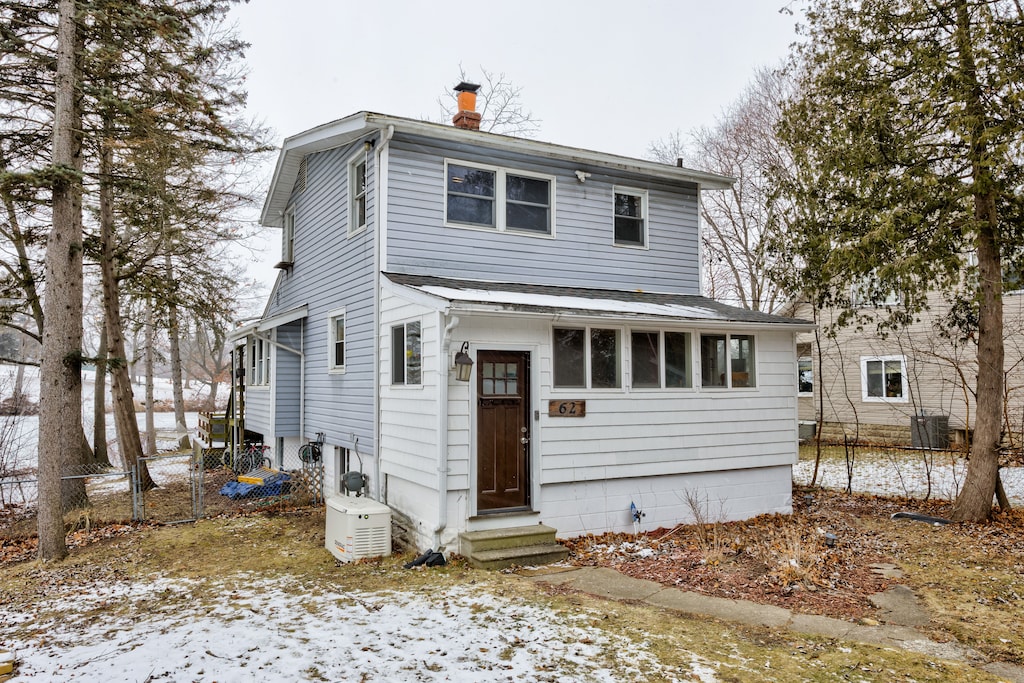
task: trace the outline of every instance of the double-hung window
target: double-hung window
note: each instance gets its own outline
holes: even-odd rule
[[[647,193],[642,190],[635,190],[616,188],[614,192],[614,244],[618,246],[647,247]]]
[[[552,234],[553,218],[553,193],[554,179],[548,176],[496,168],[484,167],[455,162],[446,162],[446,223],[451,225],[494,229],[500,231],[547,235]]]
[[[334,373],[344,373],[346,365],[346,358],[345,354],[346,344],[345,327],[346,317],[344,308],[331,312],[328,316],[328,371]]]
[[[361,152],[349,166],[349,197],[350,197],[348,234],[352,235],[366,228],[366,207],[367,185],[365,155]]]
[[[293,209],[288,209],[283,216],[282,229],[282,240],[281,261],[275,267],[288,269],[294,262],[294,234],[295,218]]]
[[[420,385],[422,360],[421,353],[421,323],[417,321],[411,321],[404,324],[392,326],[391,330],[392,358],[391,368],[393,385]]]
[[[701,367],[701,383],[703,387],[738,388],[755,387],[755,339],[750,335],[712,334],[700,334]]]
[[[904,403],[909,402],[909,395],[906,370],[906,360],[904,356],[891,356],[861,357],[862,391],[862,399],[866,402],[881,402]]]
[[[667,331],[663,332],[631,331],[631,387],[636,388],[675,388],[690,387],[692,383],[690,337],[690,333]]]
[[[555,387],[602,388],[621,388],[621,331],[614,329],[590,328],[553,328],[553,363]]]

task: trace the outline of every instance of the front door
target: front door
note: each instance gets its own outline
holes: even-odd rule
[[[477,393],[478,399],[477,422],[477,512],[484,512],[527,507],[529,503],[528,460],[530,436],[529,373],[529,353],[510,351],[477,351]]]

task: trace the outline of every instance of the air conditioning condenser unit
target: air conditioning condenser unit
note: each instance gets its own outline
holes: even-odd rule
[[[387,505],[364,497],[344,496],[331,496],[326,499],[325,547],[341,562],[350,562],[357,559],[387,555],[391,554],[391,511]]]

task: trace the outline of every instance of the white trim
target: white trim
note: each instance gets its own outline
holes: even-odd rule
[[[496,166],[451,158],[445,158],[442,182],[444,227],[506,233],[511,234],[551,239],[555,238],[556,227],[555,212],[556,180],[555,176],[500,166]],[[489,225],[448,221],[448,201],[449,193],[448,186],[449,168],[452,164],[494,173],[493,219],[494,225]],[[516,177],[528,178],[546,181],[548,185],[548,232],[542,232],[507,227],[507,179],[510,175]],[[479,196],[482,200],[487,197]]]
[[[327,312],[327,366],[328,374],[345,374],[347,362],[347,352],[348,348],[347,339],[347,319],[345,306]],[[338,341],[335,337],[335,331],[336,329],[335,320],[340,317],[343,322],[343,333],[346,337],[341,340],[342,346],[343,362],[341,365],[336,365],[334,361],[335,357],[335,346]]]
[[[909,403],[909,387],[906,355],[885,355],[883,356],[861,356],[860,361],[862,396],[862,401],[869,403]],[[867,366],[868,362],[882,362],[883,382],[885,375],[885,362],[900,362],[901,395],[897,397],[879,396],[868,396],[868,377]]]
[[[256,331],[266,331],[301,319],[307,317],[308,313],[308,306],[305,304],[270,316],[259,321],[256,325]]]
[[[649,197],[648,190],[623,186],[613,186],[611,215],[612,221],[612,243],[613,247],[649,250],[650,237],[649,232],[650,221],[649,216]],[[615,220],[618,216],[615,212],[615,195],[633,196],[639,198],[641,203],[642,237],[642,244],[637,244],[625,242],[621,243],[616,240],[615,231]]]
[[[294,206],[287,208],[283,215],[282,232],[282,239],[281,262],[287,264],[294,263],[295,214]]]

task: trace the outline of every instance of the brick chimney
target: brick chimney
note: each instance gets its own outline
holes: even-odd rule
[[[458,93],[457,98],[458,111],[453,118],[453,124],[457,127],[469,130],[480,130],[481,114],[476,111],[476,98],[480,85],[465,82],[461,82],[453,89]]]

